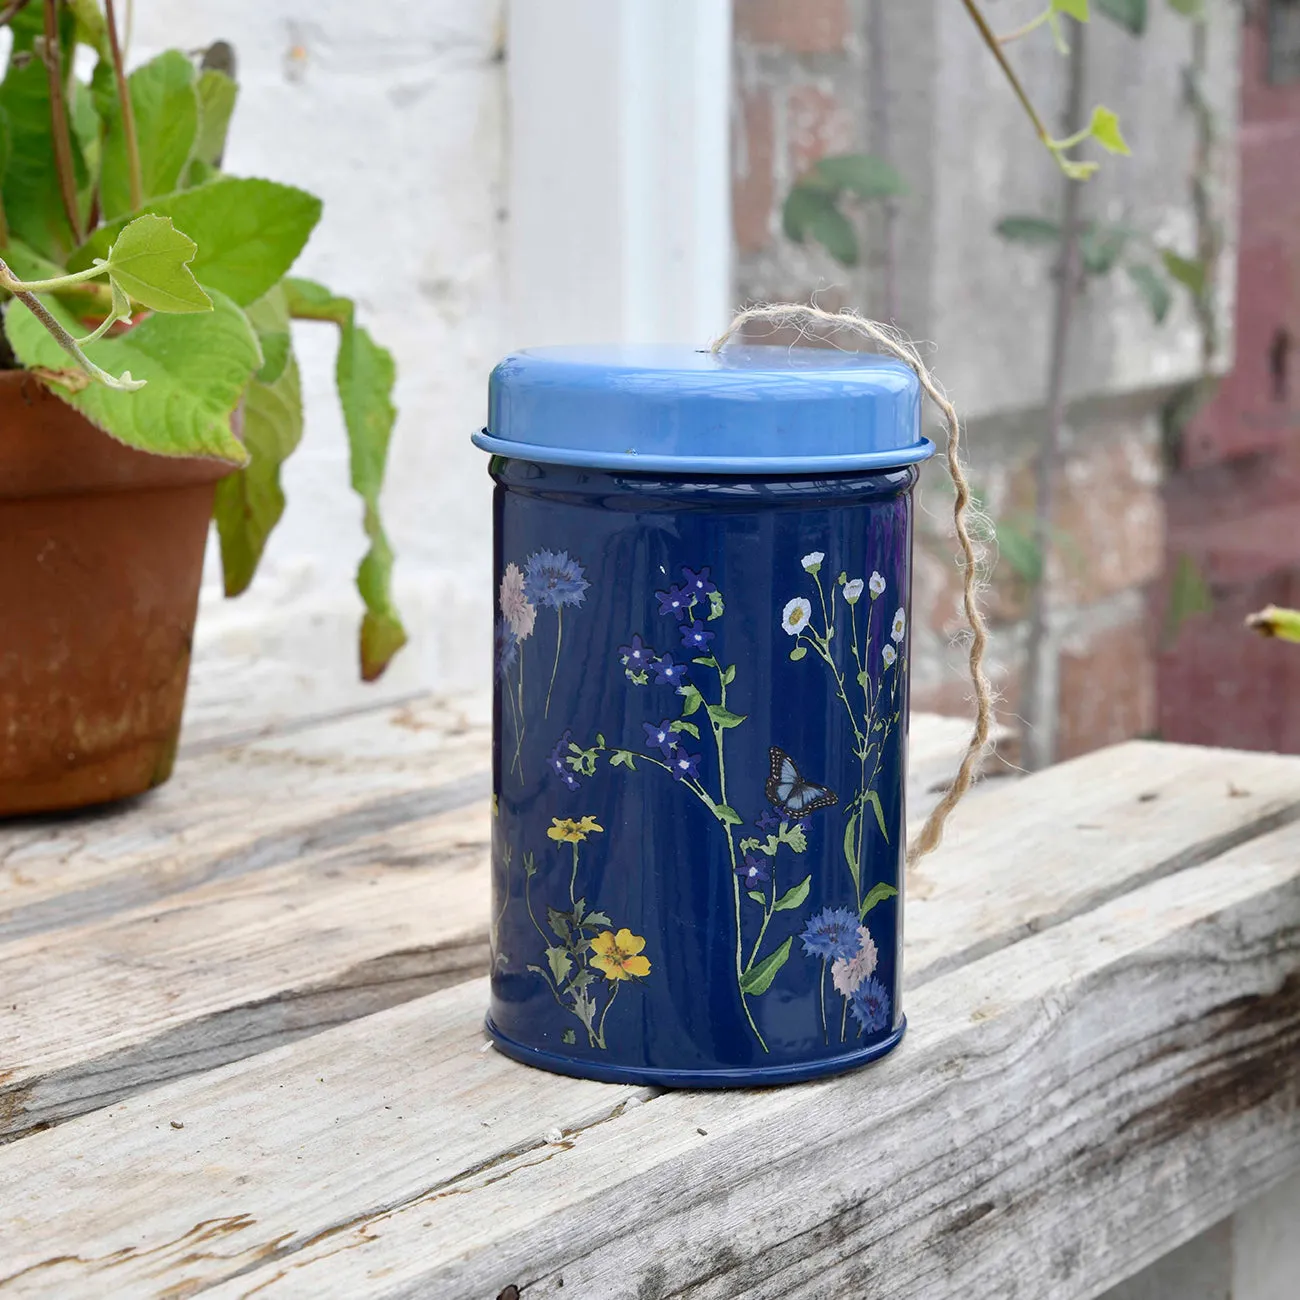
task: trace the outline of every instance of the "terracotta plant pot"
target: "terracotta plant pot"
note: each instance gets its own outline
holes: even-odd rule
[[[0,815],[79,807],[137,794],[168,779],[179,735],[206,538],[216,483],[230,468],[217,461],[156,457],[119,445],[21,371],[0,372]]]

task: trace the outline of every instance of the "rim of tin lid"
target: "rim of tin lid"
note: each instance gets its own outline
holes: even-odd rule
[[[607,345],[526,349],[507,357],[491,373],[488,426],[471,437],[475,445],[491,454],[567,466],[681,474],[829,473],[898,468],[933,456],[934,444],[920,435],[920,385],[910,368],[877,354],[766,346],[730,347],[720,354],[677,346]]]

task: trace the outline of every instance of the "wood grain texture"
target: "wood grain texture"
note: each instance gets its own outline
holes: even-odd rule
[[[912,1027],[900,1050],[865,1072],[797,1088],[737,1093],[655,1093],[546,1076],[481,1050],[482,982],[464,984],[202,1076],[167,1085],[0,1150],[0,1189],[9,1219],[0,1294],[326,1295],[492,1297],[509,1283],[534,1296],[703,1297],[1082,1298],[1136,1270],[1300,1164],[1300,827],[1290,825],[1200,865],[1164,876],[927,983],[909,997]],[[967,863],[993,882],[1004,864],[988,859]]]
[[[0,833],[11,876],[0,887],[0,1143],[45,1127],[171,1078],[214,1067],[478,975],[487,968],[488,869],[487,734],[477,705],[464,710],[431,700],[307,724],[294,731],[242,741],[190,760],[183,780],[136,808],[69,824],[55,821]],[[917,718],[914,785],[923,797],[954,765],[968,729],[960,719]]]

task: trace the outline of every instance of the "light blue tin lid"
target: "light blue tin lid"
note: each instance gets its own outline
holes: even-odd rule
[[[720,353],[664,345],[530,348],[507,357],[491,372],[488,427],[472,436],[475,444],[490,453],[551,464],[683,474],[806,474],[896,468],[933,455],[934,445],[920,435],[920,388],[915,374],[903,364],[878,355],[808,348],[730,346]]]

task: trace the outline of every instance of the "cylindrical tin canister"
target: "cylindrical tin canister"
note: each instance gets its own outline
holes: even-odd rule
[[[494,454],[496,599],[491,1035],[506,1054],[544,1068],[597,1079],[689,1086],[755,1085],[807,1079],[857,1066],[886,1052],[901,1038],[900,977],[912,487],[929,445],[919,438],[919,404],[911,372],[875,357],[758,348],[724,361],[692,354],[538,352],[509,359],[493,376],[492,423],[476,440]],[[727,444],[731,425],[749,429],[747,455]],[[582,427],[592,393],[604,404],[595,427]]]

